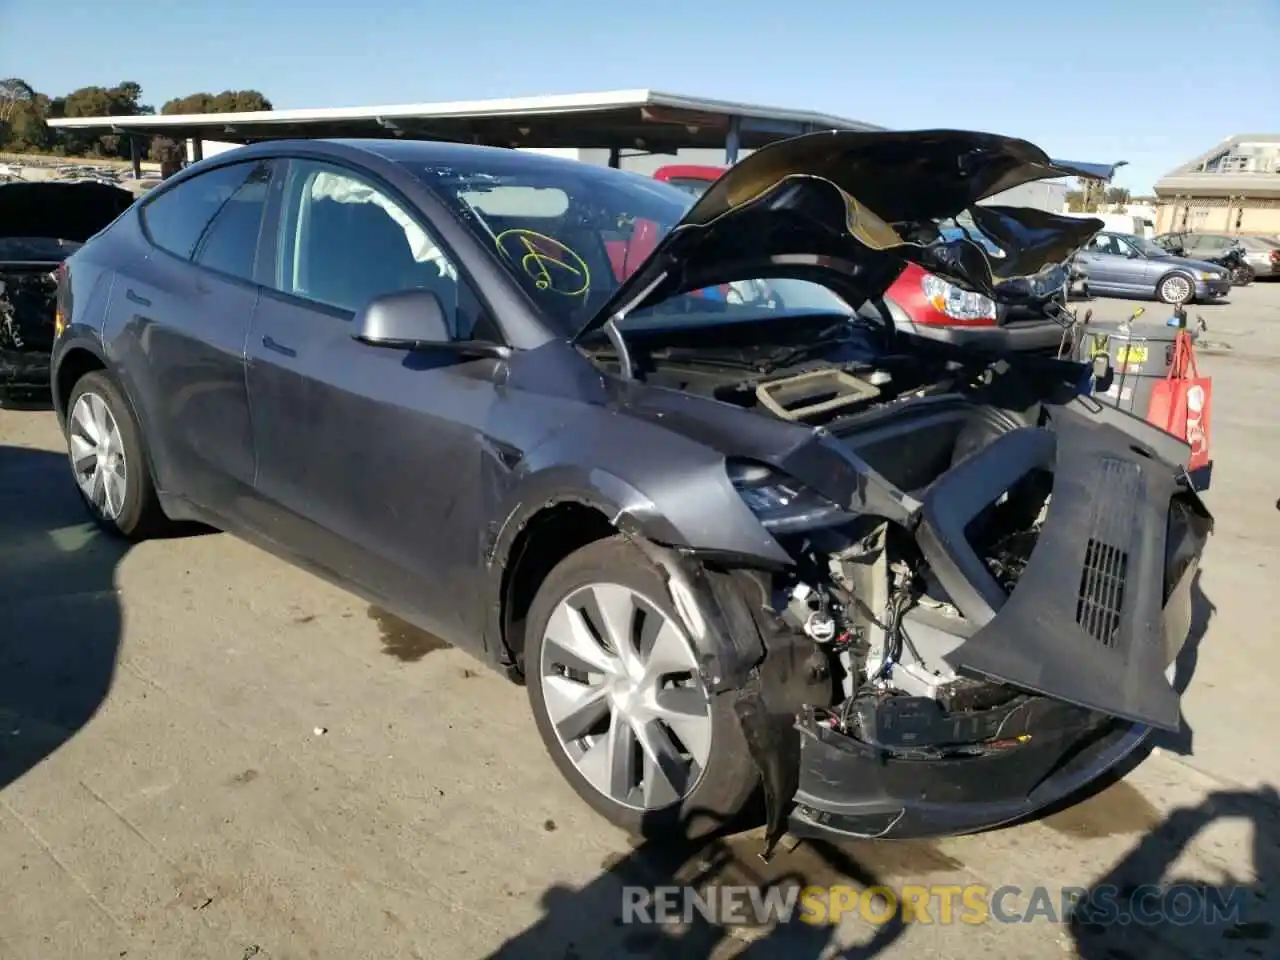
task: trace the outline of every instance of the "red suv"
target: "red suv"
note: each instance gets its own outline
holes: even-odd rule
[[[979,294],[963,290],[913,264],[907,264],[901,275],[886,292],[884,299],[898,329],[931,339],[1001,350],[1026,351],[1056,355],[1063,341],[1063,327],[1040,312],[998,304]],[[653,177],[700,197],[723,173],[725,168],[701,165],[674,164],[658,168]]]

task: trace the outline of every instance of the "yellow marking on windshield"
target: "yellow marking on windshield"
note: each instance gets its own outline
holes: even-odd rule
[[[534,231],[516,228],[505,231],[494,238],[499,250],[507,258],[518,262],[526,274],[533,279],[536,289],[572,297],[586,295],[591,283],[589,267],[577,253],[558,240]]]

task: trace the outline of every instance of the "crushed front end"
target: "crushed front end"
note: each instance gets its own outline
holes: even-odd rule
[[[965,833],[1013,821],[1071,795],[1125,758],[1153,728],[1178,729],[1179,699],[1168,674],[1189,632],[1195,575],[1213,521],[1159,435],[1081,398],[1018,421],[969,404],[896,419],[886,428],[823,438],[828,449],[841,449],[862,481],[858,496],[863,505],[895,505],[897,509],[850,510],[848,520],[779,537],[797,561],[794,569],[772,578],[772,599],[758,609],[757,624],[769,653],[739,694],[738,714],[764,780],[772,845],[788,825],[792,833],[898,838]]]
[[[57,285],[49,269],[24,270],[0,268],[0,396],[19,398],[26,396],[48,394],[50,374],[50,356],[54,335],[54,319]]]

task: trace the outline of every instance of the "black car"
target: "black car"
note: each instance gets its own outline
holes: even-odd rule
[[[1177,728],[1180,700],[1165,676],[1189,630],[1189,591],[1212,520],[1185,478],[1186,445],[1141,420],[1078,396],[1081,366],[1044,357],[999,357],[900,334],[882,313],[864,314],[909,261],[1003,303],[1028,301],[1044,265],[1063,262],[1098,226],[1092,221],[974,207],[979,226],[1009,254],[993,264],[977,243],[939,238],[935,224],[1027,179],[1083,174],[1022,141],[969,132],[811,134],[756,151],[690,207],[681,191],[630,173],[512,151],[418,141],[317,141],[264,143],[212,157],[167,181],[68,260],[58,295],[66,324],[53,349],[53,388],[76,483],[99,522],[133,539],[186,519],[233,531],[341,584],[525,681],[537,728],[564,777],[606,818],[644,835],[703,831],[732,816],[763,785],[773,843],[785,827],[883,838],[956,833],[1014,820],[1089,783],[1136,748],[1151,727]]]
[[[106,184],[14,181],[0,184],[0,401],[48,398],[50,370],[49,363],[55,329],[56,269],[83,243],[131,205],[135,197],[126,190]]]

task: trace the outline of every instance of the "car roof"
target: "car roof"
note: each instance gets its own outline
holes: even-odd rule
[[[242,149],[249,155],[287,155],[300,149],[312,154],[329,152],[325,148],[333,148],[334,156],[357,151],[402,165],[438,165],[459,164],[484,166],[487,162],[508,165],[515,161],[524,170],[559,170],[587,175],[637,177],[646,181],[650,179],[627,171],[616,170],[567,158],[534,153],[507,148],[433,140],[362,138],[316,138],[318,139],[264,141]],[[221,159],[239,151],[215,155]]]

